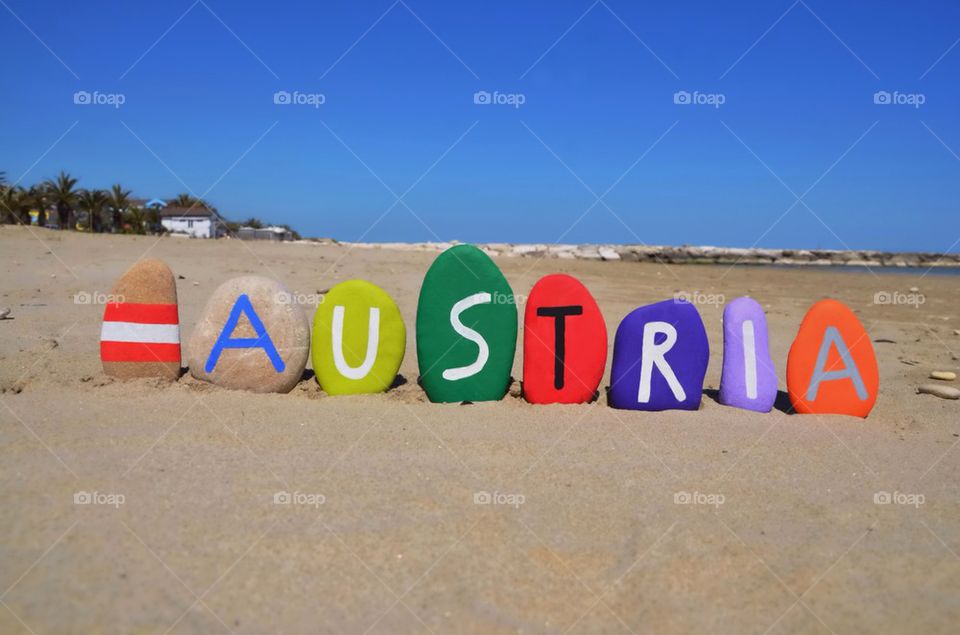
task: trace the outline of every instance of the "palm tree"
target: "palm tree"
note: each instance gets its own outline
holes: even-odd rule
[[[135,234],[145,234],[146,215],[143,208],[137,206],[133,206],[128,208],[127,212],[124,214],[125,218],[125,223],[129,224],[131,232]]]
[[[100,233],[102,224],[102,215],[103,209],[109,199],[106,193],[101,190],[89,190],[85,189],[80,191],[77,200],[78,207],[87,214],[87,228],[93,233]]]
[[[23,189],[16,186],[12,186],[0,185],[0,223],[7,224],[5,223],[15,224],[19,221],[20,208],[25,197]]]
[[[47,208],[49,204],[49,193],[44,184],[31,186],[27,192],[26,208],[22,218],[25,224],[31,224],[29,213],[31,208],[35,208],[38,213],[37,225],[43,228],[46,224]]]
[[[111,224],[113,233],[118,233],[121,229],[123,214],[130,205],[130,198],[131,192],[122,188],[120,184],[114,184],[111,189],[107,204],[111,211]]]
[[[206,201],[200,198],[195,197],[187,193],[182,193],[167,203],[170,207],[193,208],[197,208],[215,211],[214,207]]]
[[[74,227],[73,212],[77,199],[77,192],[74,188],[77,183],[77,179],[71,177],[62,170],[55,180],[49,180],[45,183],[52,203],[56,205],[60,231]]]

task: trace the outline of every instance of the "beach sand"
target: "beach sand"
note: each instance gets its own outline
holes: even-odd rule
[[[850,304],[873,337],[881,374],[880,396],[869,419],[752,413],[720,406],[712,396],[721,375],[721,304],[699,305],[713,350],[700,412],[639,413],[613,410],[606,405],[533,406],[510,394],[499,403],[432,405],[417,385],[414,322],[419,287],[434,254],[326,246],[77,234],[2,226],[0,233],[0,303],[13,311],[0,325],[0,628],[1,633],[492,633],[593,632],[832,633],[957,632],[960,614],[960,403],[914,393],[932,370],[958,370],[960,349],[960,277],[804,269],[740,268],[497,258],[516,294],[526,294],[541,275],[560,271],[578,276],[599,300],[610,337],[630,309],[686,292],[727,298],[750,294],[767,308],[773,357],[782,388],[788,349],[807,307],[827,296]],[[210,293],[227,278],[254,273],[275,277],[300,294],[314,294],[348,278],[366,278],[396,299],[409,330],[402,385],[382,395],[328,398],[310,375],[286,396],[231,392],[193,380],[117,382],[103,376],[97,354],[103,305],[75,303],[76,293],[107,294],[117,277],[143,255],[161,258],[177,273],[184,342]],[[920,306],[874,304],[876,292],[907,292],[915,285],[926,301]],[[74,505],[76,492],[97,492],[104,504]],[[474,504],[477,492],[491,492],[501,504]],[[874,504],[877,492],[898,493],[893,504]],[[277,492],[294,493],[297,504],[274,504]],[[513,376],[520,377],[522,359],[519,346]],[[685,491],[698,503],[674,502]]]

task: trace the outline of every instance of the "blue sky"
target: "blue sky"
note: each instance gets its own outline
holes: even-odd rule
[[[257,2],[217,0],[130,3],[4,0],[0,22],[6,69],[0,168],[26,185],[66,169],[91,188],[120,182],[140,196],[167,196],[187,190],[206,197],[231,218],[257,217],[290,224],[305,234],[351,240],[437,240],[543,242],[623,242],[957,251],[960,168],[960,5],[952,2],[827,2],[823,0],[743,2],[437,2],[422,0],[351,2]],[[123,105],[73,103],[78,90],[105,101],[122,94]],[[323,99],[322,105],[273,103],[278,90],[307,102]],[[475,103],[476,92],[498,93],[502,103]],[[874,103],[878,90],[903,103]]]

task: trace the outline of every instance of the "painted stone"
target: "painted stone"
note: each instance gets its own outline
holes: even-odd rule
[[[290,301],[291,295],[279,282],[259,276],[245,276],[229,280],[216,289],[203,310],[188,343],[188,359],[190,371],[194,377],[226,388],[259,392],[289,392],[301,378],[309,352],[309,325],[301,308]]]
[[[787,364],[787,384],[789,396],[795,412],[807,414],[841,414],[866,417],[874,405],[879,387],[878,365],[870,337],[852,310],[838,300],[826,299],[815,303],[802,320],[798,334],[790,349]]]
[[[608,401],[614,408],[654,411],[671,409],[696,410],[700,405],[704,378],[709,360],[709,346],[703,322],[696,308],[686,300],[674,299],[638,308],[626,316],[618,327],[615,338]]]
[[[406,339],[405,327],[398,307],[389,295],[378,286],[363,280],[349,280],[336,285],[324,297],[315,314],[311,339],[313,368],[318,382],[327,393],[333,395],[383,392],[393,383],[404,356]]]
[[[180,375],[181,353],[176,283],[172,271],[164,262],[153,258],[137,262],[125,272],[112,288],[110,301],[105,307],[101,332],[100,353],[103,368],[106,375],[122,379],[157,377],[175,381]]]
[[[507,390],[516,347],[517,327],[517,311],[512,289],[494,262],[482,251],[471,245],[457,245],[440,254],[427,272],[419,295],[416,323],[416,339],[421,385],[432,402],[486,401],[502,399]]]
[[[534,286],[527,300],[524,317],[523,360],[523,397],[529,403],[582,403],[590,400],[595,394],[603,376],[607,353],[607,336],[605,322],[594,298],[583,284],[569,275],[553,274],[541,278]]]
[[[765,314],[760,304],[749,297],[739,297],[726,305],[723,315],[723,359],[719,395],[720,404],[761,412],[769,412],[773,407],[777,394],[777,377],[769,350],[769,340]]]

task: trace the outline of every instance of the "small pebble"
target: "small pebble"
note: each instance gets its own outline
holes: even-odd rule
[[[197,281],[193,281],[193,286],[199,286],[199,282]]]
[[[950,399],[955,400],[960,399],[960,389],[947,386],[931,384],[926,384],[918,387],[917,392],[919,394],[930,394],[945,399]]]
[[[920,290],[918,287],[914,286],[912,287],[910,287],[909,291],[912,293],[916,293],[920,291]]]
[[[11,311],[11,309],[6,307],[1,309],[0,310],[0,320],[5,319],[10,315]]]
[[[960,336],[960,329],[955,329],[953,332],[954,335],[956,336]]]
[[[930,373],[930,378],[939,380],[948,381],[954,381],[956,378],[956,373],[949,371],[934,371]]]

